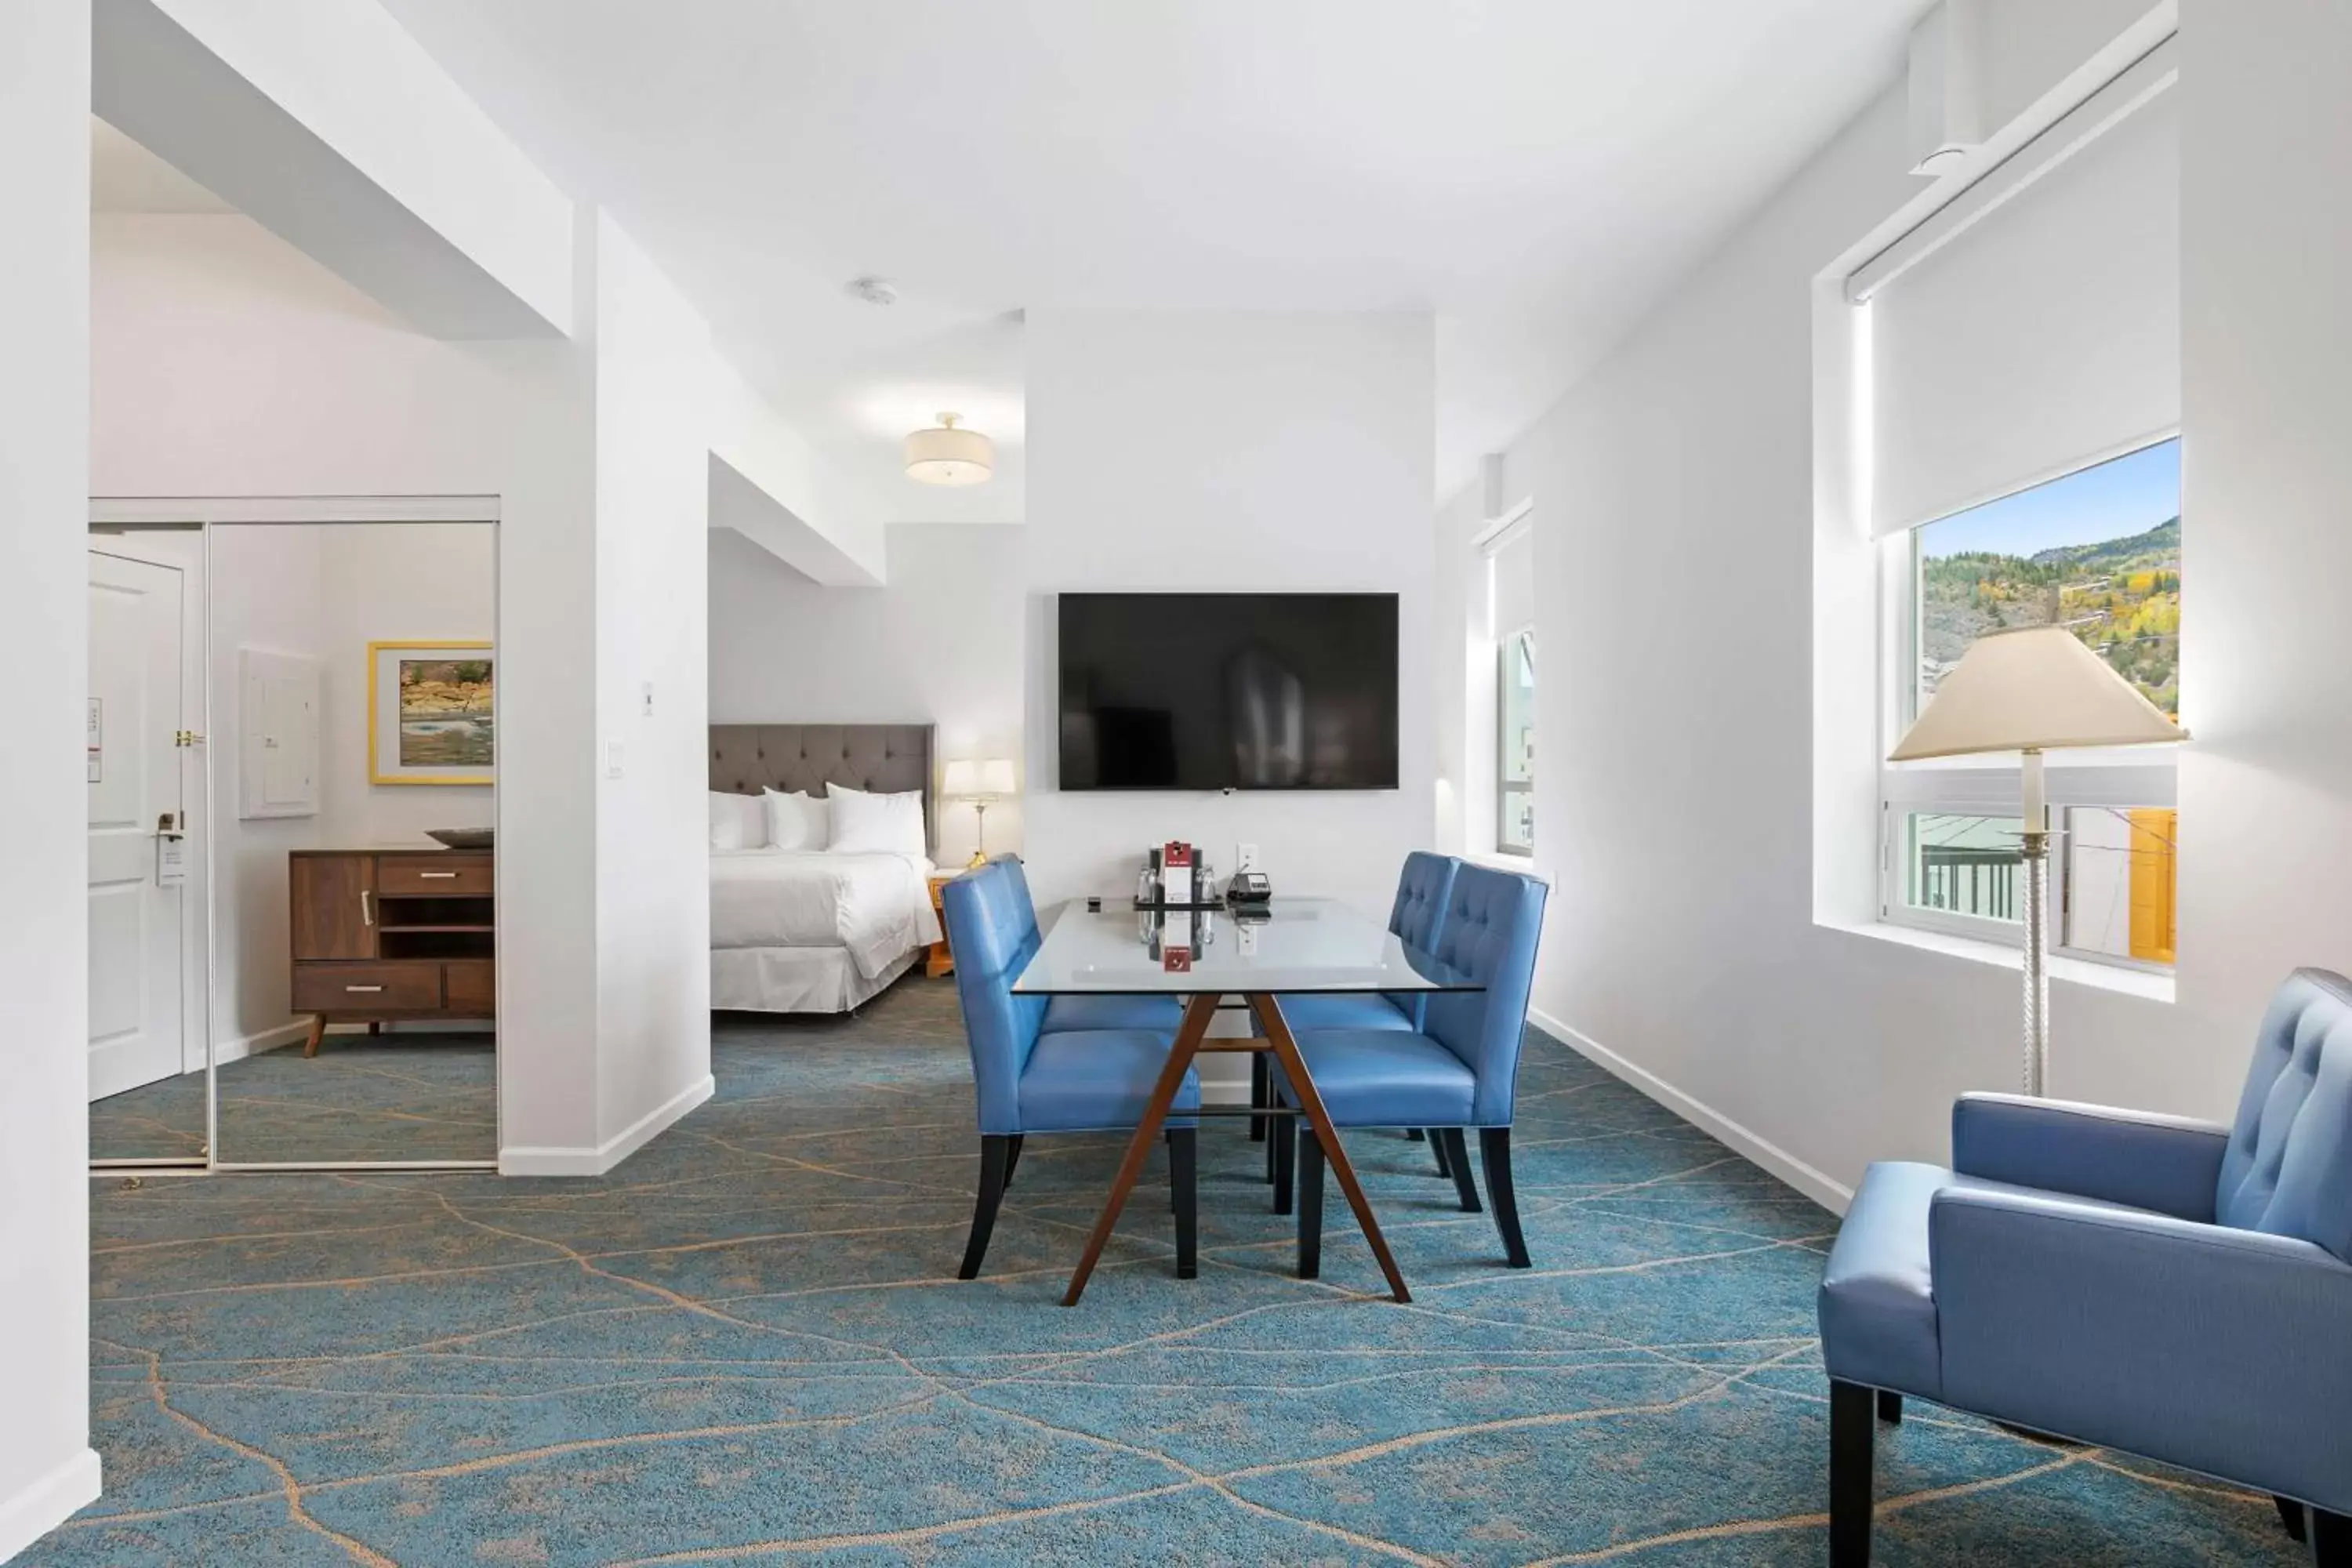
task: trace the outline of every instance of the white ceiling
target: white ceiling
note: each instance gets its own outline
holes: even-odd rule
[[[1014,521],[1021,517],[1019,311],[1039,305],[1434,310],[1440,319],[1439,473],[1448,493],[1535,416],[1728,227],[1899,71],[1904,35],[1927,0],[387,0],[389,6],[545,168],[577,195],[607,205],[698,300],[745,374],[883,499],[893,521]],[[945,408],[998,439],[1004,463],[994,483],[959,492],[912,485],[898,473],[897,439]],[[845,281],[871,272],[898,284],[899,302],[880,309],[846,297]]]

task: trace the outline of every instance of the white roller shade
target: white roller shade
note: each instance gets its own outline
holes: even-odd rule
[[[1501,537],[1491,550],[1494,576],[1494,612],[1493,635],[1498,638],[1531,624],[1535,616],[1533,528],[1523,525]]]
[[[1914,527],[2175,433],[2179,422],[2179,97],[2167,78],[2121,116],[2071,133],[2079,144],[2057,161],[2044,160],[2021,187],[1966,217],[1870,292],[1874,430],[1873,531],[1882,535]]]

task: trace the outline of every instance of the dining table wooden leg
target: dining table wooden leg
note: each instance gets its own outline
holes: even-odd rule
[[[1219,994],[1202,994],[1191,998],[1168,1059],[1146,1103],[1103,1208],[1091,1233],[1062,1301],[1066,1307],[1076,1305],[1134,1186],[1175,1098],[1217,1012]]]
[[[1283,1068],[1299,1109],[1316,1132],[1329,1173],[1342,1189],[1397,1302],[1410,1302],[1410,1293],[1290,1030],[1275,996],[1270,994],[1251,996],[1268,1044]]]

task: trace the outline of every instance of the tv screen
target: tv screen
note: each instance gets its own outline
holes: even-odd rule
[[[1059,600],[1059,785],[1064,789],[1393,789],[1398,782],[1398,614],[1396,595],[1375,594],[1063,594]]]

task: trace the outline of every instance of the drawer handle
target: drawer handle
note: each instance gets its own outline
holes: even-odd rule
[[[434,871],[428,870],[416,873],[421,879],[455,879],[459,874],[455,871]]]
[[[384,989],[382,984],[346,984],[343,989],[350,994],[379,994]]]
[[[372,903],[372,892],[367,889],[362,889],[360,896],[362,909],[363,928],[373,928],[374,922]]]

